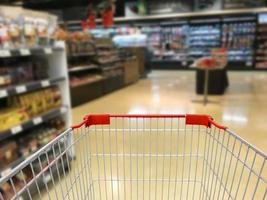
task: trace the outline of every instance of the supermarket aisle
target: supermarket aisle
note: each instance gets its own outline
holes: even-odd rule
[[[191,100],[203,98],[195,94],[195,73],[190,71],[155,71],[150,74],[148,79],[142,80],[135,84],[121,90],[78,107],[73,110],[73,122],[78,123],[86,113],[139,113],[143,114],[148,113],[202,113],[209,114],[217,121],[227,126],[250,142],[266,152],[267,150],[265,133],[267,132],[266,118],[267,108],[267,84],[267,73],[251,72],[230,72],[230,86],[225,96],[211,96],[210,99],[220,102],[217,104],[210,104],[206,106],[194,103]]]

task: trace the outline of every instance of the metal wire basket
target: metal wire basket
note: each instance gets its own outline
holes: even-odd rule
[[[4,191],[0,191],[0,199],[105,199],[120,200],[131,199],[151,199],[155,200],[174,199],[266,199],[267,187],[267,179],[266,155],[231,131],[213,121],[209,116],[203,115],[89,115],[84,118],[84,122],[69,129],[30,157],[6,175],[0,179],[0,187],[8,184],[11,189],[7,195]],[[20,182],[18,187],[18,178]]]

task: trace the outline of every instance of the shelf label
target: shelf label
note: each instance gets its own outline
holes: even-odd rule
[[[40,117],[37,117],[33,119],[34,126],[35,125],[37,125],[42,123],[43,121],[44,120]]]
[[[13,127],[11,130],[12,134],[14,135],[22,131],[22,129],[23,131],[22,126],[18,125],[20,126]]]
[[[41,82],[42,87],[46,87],[50,86],[50,81],[46,80]]]
[[[29,49],[20,49],[20,53],[22,56],[26,56],[30,55],[30,53]]]
[[[16,92],[19,93],[17,94],[22,93],[27,91],[26,86],[19,86],[17,87],[16,88]]]
[[[43,182],[47,184],[48,183],[52,180],[50,179],[52,179],[50,174],[48,174],[43,177]]]
[[[183,61],[182,64],[182,66],[187,66],[187,62],[185,61]]]
[[[0,98],[6,97],[8,95],[6,90],[0,90]]]
[[[252,62],[251,61],[247,61],[246,64],[246,66],[252,66]]]
[[[9,175],[9,174],[12,170],[13,169],[9,168],[7,169],[3,171],[2,170],[1,177],[5,177],[5,176]]]
[[[48,48],[44,48],[45,55],[46,54],[52,54],[52,49],[47,47]]]
[[[62,107],[60,110],[60,111],[62,114],[66,112],[67,110],[67,108],[66,107]]]
[[[9,50],[0,50],[0,57],[10,57],[11,55],[11,54]]]

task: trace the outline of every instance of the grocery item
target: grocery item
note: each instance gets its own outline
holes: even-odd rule
[[[4,17],[0,15],[0,48],[10,48],[10,36],[8,30],[8,26]]]

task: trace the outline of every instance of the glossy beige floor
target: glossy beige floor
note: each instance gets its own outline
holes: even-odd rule
[[[119,119],[112,122],[111,129],[107,126],[99,126],[75,132],[75,141],[76,159],[72,164],[72,169],[66,176],[61,184],[57,184],[55,191],[63,191],[68,199],[119,199],[205,199],[242,199],[243,191],[247,191],[244,199],[251,199],[255,192],[255,199],[266,199],[266,182],[258,179],[257,174],[267,178],[267,165],[264,159],[246,145],[227,133],[218,131],[214,129],[207,133],[205,128],[185,129],[184,121],[168,120],[125,120]],[[219,103],[206,105],[192,103],[192,100],[201,99],[203,96],[197,96],[194,91],[195,81],[194,72],[170,71],[154,71],[147,79],[141,80],[137,83],[106,96],[74,109],[73,114],[74,122],[78,123],[87,113],[118,113],[135,114],[166,113],[170,114],[199,113],[210,114],[218,122],[225,125],[252,144],[260,148],[263,152],[267,152],[267,127],[266,123],[267,117],[267,73],[235,72],[230,73],[230,86],[225,96],[211,96],[209,100],[214,100]],[[215,175],[221,176],[218,180]],[[256,184],[258,189],[254,192]],[[236,157],[240,157],[237,163]],[[68,190],[72,185],[73,189]],[[230,138],[228,143],[226,138]],[[249,168],[253,168],[253,172]]]
[[[224,96],[211,96],[210,99],[219,102],[218,104],[211,104],[204,106],[201,104],[192,103],[192,100],[199,99],[203,97],[195,95],[195,73],[186,71],[155,71],[146,79],[142,80],[135,84],[103,97],[74,109],[73,110],[73,119],[74,123],[80,122],[85,115],[89,113],[138,113],[143,114],[156,113],[176,113],[181,114],[188,113],[209,114],[218,122],[228,127],[233,131],[237,133],[248,141],[261,149],[267,153],[267,72],[229,72],[230,86]]]

